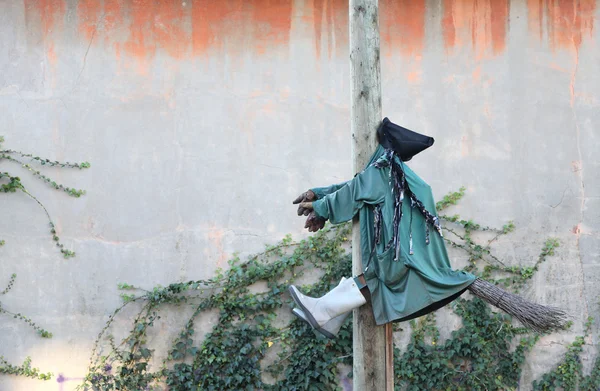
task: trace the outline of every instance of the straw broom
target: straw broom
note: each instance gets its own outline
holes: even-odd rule
[[[568,314],[564,311],[558,308],[541,305],[529,301],[518,295],[509,292],[483,279],[477,278],[468,288],[471,293],[492,305],[500,309],[519,320],[525,327],[539,333],[546,333],[559,330],[564,329],[569,318]]]

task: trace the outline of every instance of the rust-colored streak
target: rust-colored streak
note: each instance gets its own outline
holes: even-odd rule
[[[190,39],[183,28],[186,11],[182,3],[165,0],[133,0],[126,2],[119,0],[80,0],[77,6],[77,11],[79,30],[87,40],[104,35],[104,44],[112,44],[116,52],[117,58],[123,52],[137,59],[139,71],[144,74],[147,70],[148,61],[153,58],[157,50],[163,50],[176,59],[185,55]],[[112,35],[119,33],[119,38]],[[126,37],[123,41],[120,36]]]
[[[122,0],[104,0],[103,17],[103,24],[106,31],[111,32],[117,27],[123,23],[122,6]]]
[[[252,10],[250,17],[251,22],[257,31],[255,32],[254,37],[256,44],[256,49],[261,53],[265,52],[267,47],[271,45],[286,45],[289,41],[289,35],[291,27],[292,0],[255,0],[250,3]]]
[[[454,47],[455,43],[455,30],[454,26],[453,5],[454,0],[443,0],[443,9],[444,9],[442,21],[442,29],[446,48]]]
[[[98,19],[102,14],[103,9],[101,1],[95,0],[81,0],[77,6],[77,12],[79,23],[79,31],[84,34],[85,38],[89,40],[94,36],[97,29],[99,20]]]
[[[148,59],[154,56],[158,48],[162,49],[175,58],[180,58],[184,55],[189,38],[181,26],[183,25],[184,11],[182,3],[165,0],[133,0],[128,4],[129,20],[129,37],[123,45],[124,52],[139,59]]]
[[[80,0],[73,3],[69,12],[76,11],[78,27],[83,44],[103,45],[113,49],[117,57],[124,56],[123,60],[134,58],[138,64],[138,68],[143,74],[151,61],[159,53],[178,59],[191,55],[201,55],[213,49],[237,54],[241,52],[264,53],[270,48],[286,46],[289,41],[292,22],[293,0],[126,0]],[[62,22],[59,29],[56,21],[64,21],[67,13],[66,0],[24,0],[26,20],[37,28],[42,36],[49,59],[54,62],[61,52],[55,47],[57,31],[63,29]],[[347,5],[345,0],[314,0],[323,12],[322,27],[328,31],[327,42],[330,54],[335,46],[347,44]]]
[[[166,50],[171,57],[178,58],[182,58],[186,54],[190,40],[190,35],[184,28],[186,16],[186,9],[178,2],[174,2],[171,0],[160,0],[162,1],[151,0],[155,5],[155,9],[152,27],[152,31],[153,39],[156,45]]]
[[[61,33],[64,28],[64,20],[66,8],[66,0],[24,0],[24,5],[26,13],[25,19],[28,26],[37,26],[41,31],[41,36],[48,61],[52,65],[56,65],[58,57],[54,42],[54,38]]]
[[[490,2],[491,14],[491,24],[492,46],[494,54],[499,54],[504,51],[506,44],[507,27],[509,19],[509,1],[492,1]]]
[[[341,48],[347,46],[348,42],[348,0],[313,0],[312,4],[313,10],[312,20],[307,20],[308,23],[312,23],[314,27],[315,43],[317,57],[321,57],[321,49],[324,44],[327,48],[327,53],[330,58],[336,48]]]
[[[130,23],[128,27],[129,35],[128,39],[123,45],[123,51],[131,56],[137,58],[140,73],[147,73],[147,68],[146,57],[153,57],[156,49],[148,33],[152,26],[153,2],[144,0],[132,0],[128,6],[130,14]]]
[[[35,17],[40,19],[44,35],[52,32],[56,24],[64,18],[66,7],[66,0],[24,0],[26,12],[32,12],[37,13]],[[62,23],[60,23],[61,27]]]
[[[596,10],[596,0],[528,0],[528,21],[530,33],[537,36],[541,39],[544,35],[544,18],[546,21],[546,32],[551,48],[554,50],[561,48],[579,48],[585,37],[591,37],[593,32],[595,12]]]
[[[237,0],[225,0],[219,1],[204,0],[192,2],[192,31],[193,53],[202,54],[211,48],[222,48],[227,45],[230,49],[242,46],[244,50],[250,48],[259,53],[264,53],[268,47],[280,45],[287,45],[291,28],[292,0],[255,0],[251,1]]]
[[[269,38],[278,43],[287,43],[289,39],[289,34],[291,26],[292,0],[254,0],[252,3],[253,12],[252,21],[264,26],[257,26],[262,29],[262,34],[258,34],[260,38]]]
[[[126,62],[134,58],[140,72],[147,72],[150,63],[159,53],[179,60],[191,55],[206,55],[209,51],[226,52],[236,55],[241,53],[260,54],[276,47],[288,46],[292,26],[293,0],[78,0],[69,11],[76,10],[80,40],[112,48]],[[441,20],[445,45],[449,49],[460,47],[471,47],[478,58],[490,54],[499,54],[505,50],[510,0],[443,0],[444,10]],[[404,56],[419,57],[425,48],[426,0],[380,0],[380,26],[383,54],[389,56],[399,53]],[[326,51],[328,56],[346,52],[348,40],[348,0],[306,0],[302,7],[295,11],[303,14],[293,22],[313,29],[317,57]],[[584,35],[592,31],[595,0],[528,0],[531,10],[539,10],[538,24],[543,9],[552,28],[552,35],[558,46],[570,42],[578,45]],[[26,6],[27,18],[42,26],[46,51],[49,59],[54,62],[60,55],[59,47],[54,46],[67,12],[66,0],[23,0]]]
[[[399,50],[401,54],[408,56],[416,55],[420,55],[423,50],[425,37],[425,0],[387,0],[382,2],[380,6],[381,34],[385,55],[392,55],[395,50]]]
[[[528,23],[530,34],[534,34],[538,36],[541,42],[543,36],[543,32],[544,4],[544,0],[527,0],[528,16]]]
[[[498,55],[504,51],[506,44],[507,27],[509,16],[509,0],[443,0],[444,12],[441,20],[445,46],[448,50],[457,47],[470,46],[478,59],[489,55]]]
[[[157,52],[163,52],[176,59],[184,58],[190,54],[199,55],[213,49],[237,52],[248,49],[257,53],[264,53],[269,47],[287,45],[291,28],[292,8],[292,0],[199,0],[195,1],[149,0],[80,0],[77,6],[79,30],[88,41],[93,36],[103,34],[105,39],[104,44],[113,46],[118,56],[122,53],[138,60],[140,71],[145,72],[149,61],[154,58]],[[34,4],[34,0],[27,0]],[[338,2],[342,0],[328,0]]]
[[[77,12],[78,26],[79,30],[87,40],[98,39],[100,35],[104,35],[104,43],[109,44],[113,38],[111,34],[120,26],[124,26],[123,19],[122,0],[106,0],[102,1],[96,0],[80,0],[77,5]]]
[[[314,0],[313,9],[313,20],[312,22],[314,26],[316,51],[317,57],[320,57],[322,37],[323,21],[323,16],[325,8],[326,0]]]
[[[229,26],[232,28],[242,29],[243,16],[243,2],[238,0],[226,0],[216,1],[205,0],[192,2],[192,44],[194,54],[200,54],[204,53],[211,47],[221,47],[226,40],[226,36]]]

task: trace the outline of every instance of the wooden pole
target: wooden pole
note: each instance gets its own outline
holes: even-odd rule
[[[350,57],[351,69],[351,122],[353,169],[354,173],[358,173],[364,168],[377,145],[376,136],[376,129],[382,118],[380,66],[380,40],[378,16],[378,0],[349,0]],[[367,304],[354,311],[353,361],[353,389],[361,391],[393,391],[393,345],[391,325],[379,326],[375,324],[371,305]],[[363,270],[360,249],[360,231],[357,217],[353,222],[352,249],[353,275],[361,275]]]

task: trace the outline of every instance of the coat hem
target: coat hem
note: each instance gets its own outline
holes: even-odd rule
[[[434,302],[427,306],[409,314],[399,318],[392,319],[382,322],[376,317],[375,318],[376,323],[378,326],[394,322],[402,322],[410,320],[426,315],[439,309],[445,306],[455,300],[463,294],[473,282],[472,280],[466,287],[458,292],[451,295],[441,300]]]

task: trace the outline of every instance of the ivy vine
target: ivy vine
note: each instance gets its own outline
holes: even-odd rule
[[[73,197],[77,198],[85,194],[85,190],[74,189],[57,183],[35,168],[25,160],[44,166],[49,166],[63,168],[75,168],[82,169],[91,167],[88,162],[76,163],[53,161],[31,154],[5,148],[1,144],[5,142],[4,137],[0,136],[0,162],[5,161],[19,165],[28,171],[36,178],[44,182],[56,190],[62,191]],[[0,193],[10,194],[20,192],[25,194],[36,202],[42,209],[48,218],[50,234],[64,258],[75,257],[75,252],[66,248],[60,240],[51,217],[43,203],[24,186],[19,177],[7,172],[0,171]],[[37,368],[31,367],[31,358],[27,357],[21,365],[10,364],[4,357],[0,355],[0,374],[4,374],[28,377],[43,380],[48,380],[52,378],[52,373],[43,373]],[[24,323],[35,331],[41,338],[51,338],[53,334],[40,326],[29,317],[19,312],[9,311],[0,300],[0,314],[10,316]],[[10,277],[5,289],[0,292],[0,297],[10,292],[15,283],[17,275],[13,273]],[[0,240],[0,246],[5,246],[5,240]]]
[[[37,332],[42,338],[51,338],[53,334],[39,326],[30,318],[20,313],[14,313],[10,311],[3,307],[2,302],[0,302],[0,314],[3,314],[11,316],[16,319],[20,320]],[[17,276],[17,275],[13,273],[5,289],[0,292],[0,296],[8,293],[12,289]]]
[[[533,391],[547,391],[559,389],[566,391],[574,391],[578,389],[584,391],[596,391],[600,389],[600,355],[596,358],[594,366],[591,372],[588,376],[583,376],[583,367],[581,359],[581,355],[586,338],[590,335],[593,322],[593,318],[588,318],[585,327],[585,332],[583,336],[576,337],[575,341],[567,346],[567,351],[563,360],[551,371],[543,375],[542,378],[533,382]]]
[[[31,365],[31,358],[27,357],[21,365],[17,366],[13,365],[6,361],[4,357],[0,355],[0,374],[14,375],[19,376],[31,378],[41,380],[50,380],[54,374],[50,373],[45,373],[41,372],[38,368],[33,368]]]
[[[44,166],[48,166],[64,168],[74,168],[83,169],[91,167],[90,162],[76,163],[53,161],[31,154],[9,149],[4,149],[2,143],[4,143],[4,137],[0,136],[0,164],[3,160],[10,162],[15,163],[26,169],[35,177],[46,183],[55,189],[66,193],[73,197],[77,198],[85,194],[85,191],[67,187],[54,181],[22,160],[24,158],[30,159],[34,162]],[[61,242],[56,230],[55,225],[48,211],[41,201],[27,190],[21,181],[20,177],[14,176],[8,172],[0,172],[0,180],[7,183],[0,183],[0,193],[9,193],[22,192],[34,200],[44,211],[48,219],[50,232],[55,243],[65,258],[69,258],[75,256],[75,252],[68,249]]]
[[[288,285],[309,270],[319,269],[323,275],[319,282],[304,289],[311,294],[323,294],[332,287],[339,276],[350,273],[350,258],[343,246],[349,240],[350,226],[344,225],[318,234],[306,240],[295,242],[288,236],[279,244],[269,248],[242,264],[237,256],[230,260],[228,271],[219,270],[215,278],[172,284],[146,292],[127,284],[120,284],[123,293],[124,304],[113,313],[97,338],[87,377],[79,389],[110,390],[162,389],[165,385],[172,391],[195,390],[283,390],[310,389],[336,389],[338,363],[351,364],[351,326],[348,322],[340,333],[340,338],[333,341],[316,338],[311,329],[301,322],[294,321],[282,329],[275,326],[276,312],[290,301],[285,293]],[[191,306],[195,309],[173,342],[166,358],[157,370],[151,372],[149,365],[154,353],[146,344],[147,332],[160,317],[160,309],[167,304]],[[118,314],[124,307],[138,303],[140,307],[129,335],[117,344],[108,331]],[[219,310],[219,324],[205,338],[201,345],[195,346],[193,339],[195,325],[207,310]],[[279,349],[276,360],[263,368],[263,361],[269,349]],[[265,291],[253,294],[249,287],[260,281],[266,282]],[[275,380],[271,385],[265,381],[264,374],[270,374]],[[109,351],[100,356],[99,351]]]
[[[348,250],[351,225],[345,224],[326,229],[304,240],[294,242],[290,237],[243,262],[236,256],[230,261],[228,270],[218,270],[215,278],[175,283],[147,291],[125,283],[118,284],[124,302],[110,317],[95,341],[88,372],[79,390],[167,390],[176,391],[235,390],[339,390],[340,364],[352,365],[352,322],[346,321],[336,340],[317,337],[305,323],[295,319],[282,327],[277,320],[278,312],[293,305],[285,289],[306,272],[322,275],[315,284],[302,286],[302,291],[314,296],[323,294],[337,284],[340,278],[351,274],[351,260]],[[508,315],[494,312],[481,300],[460,298],[451,304],[451,308],[462,320],[462,326],[445,341],[441,341],[433,313],[411,322],[411,340],[404,352],[395,349],[395,385],[411,390],[514,390],[518,387],[525,358],[540,337],[513,325]],[[492,251],[492,244],[515,229],[511,221],[499,230],[484,226],[456,215],[444,216],[447,244],[467,252],[469,259],[467,270],[516,291],[531,279],[541,263],[554,253],[560,242],[553,238],[547,239],[534,266],[506,266]],[[585,338],[579,336],[567,350],[563,363],[532,385],[537,390],[576,390],[567,386],[576,383],[582,390],[596,389],[600,376],[600,358],[589,376],[582,376],[579,355]],[[193,309],[183,328],[172,342],[165,360],[155,362],[156,353],[148,343],[148,332],[159,321],[163,310],[174,305]],[[137,312],[129,334],[118,342],[110,332],[116,318],[127,306],[136,306]],[[202,341],[195,341],[195,328],[209,310],[218,311],[219,321]],[[436,206],[441,211],[457,203],[465,194],[462,188],[445,196]],[[481,243],[473,239],[475,232],[487,232],[489,239]],[[257,294],[250,288],[262,282],[265,288]]]
[[[37,368],[33,368],[31,365],[31,358],[27,357],[21,365],[14,365],[10,363],[0,354],[0,374],[22,376],[42,380],[50,380],[52,377],[52,373],[43,373]],[[2,302],[0,300],[0,314],[11,316],[23,322],[34,330],[43,338],[52,338],[52,333],[39,326],[30,318],[20,313],[15,313],[8,310],[4,307]],[[17,275],[13,273],[10,278],[6,286],[0,293],[0,297],[10,292],[14,285]],[[4,240],[0,240],[0,247],[5,244]]]

